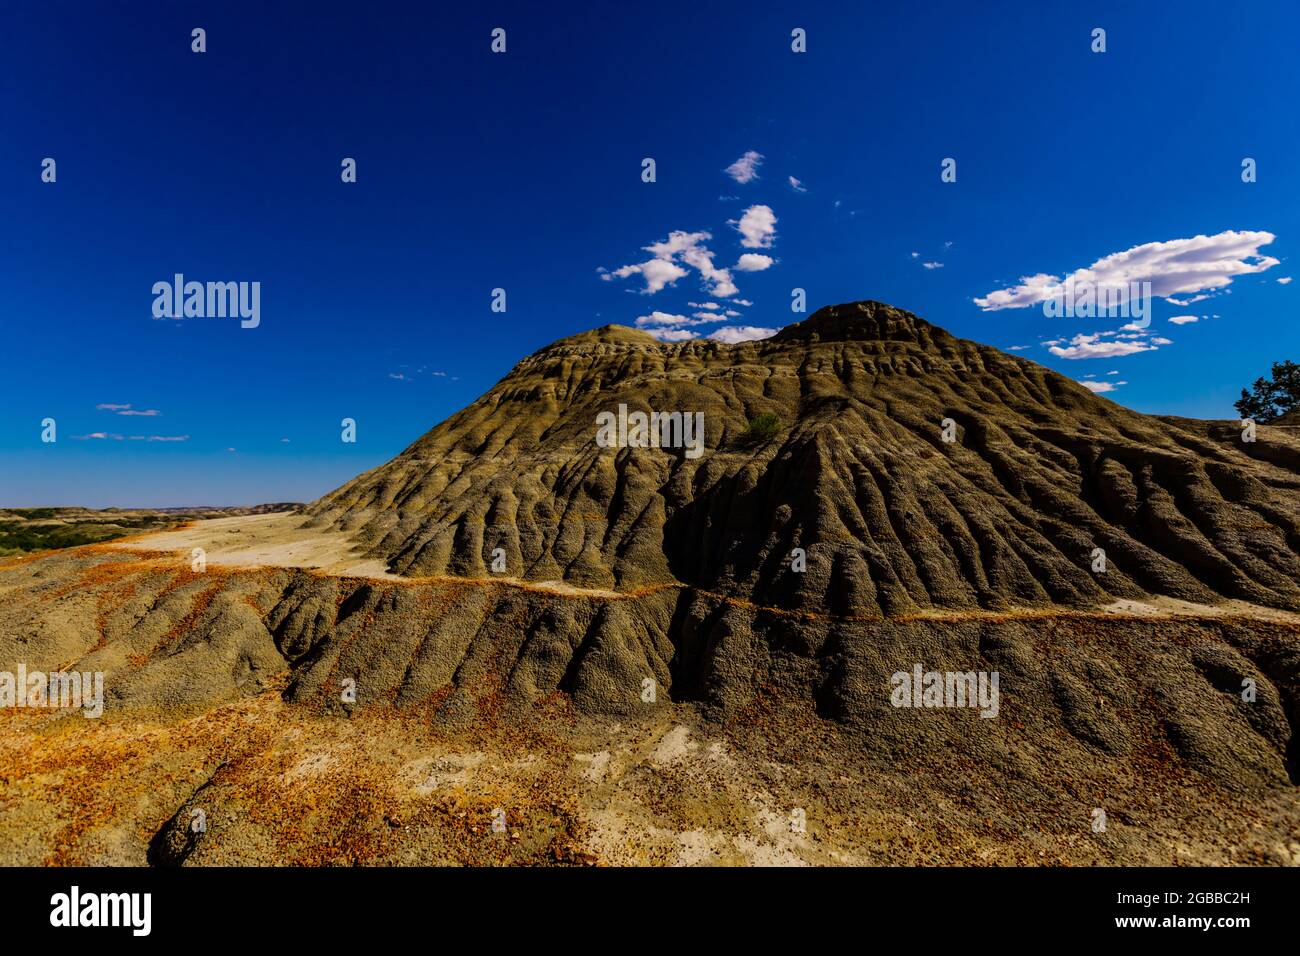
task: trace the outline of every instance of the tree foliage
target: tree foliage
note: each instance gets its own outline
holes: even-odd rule
[[[1271,379],[1258,378],[1249,391],[1243,388],[1240,400],[1233,404],[1243,418],[1249,418],[1259,423],[1266,424],[1300,407],[1300,365],[1290,360],[1272,364]]]

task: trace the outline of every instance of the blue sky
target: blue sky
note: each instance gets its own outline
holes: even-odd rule
[[[5,356],[0,384],[0,506],[241,504],[313,498],[389,457],[492,386],[521,357],[566,334],[659,313],[691,320],[708,301],[740,315],[684,329],[706,337],[725,325],[774,328],[791,322],[790,289],[806,288],[810,307],[870,297],[909,309],[963,337],[1010,349],[1074,378],[1107,382],[1109,398],[1144,412],[1227,418],[1240,388],[1299,350],[1291,259],[1300,230],[1295,3],[896,5],[841,4],[469,5],[461,15],[434,4],[131,3],[50,2],[0,13],[0,238]],[[1197,302],[1192,291],[1156,299],[1150,329],[1123,333],[1124,319],[1048,319],[1040,306],[986,310],[975,303],[1038,274],[1062,277],[1100,261],[1154,269],[1157,284],[1220,283]],[[154,319],[152,286],[180,271],[190,280],[261,282],[261,325],[251,330],[224,318]],[[601,273],[658,259],[684,274],[650,295],[643,273]],[[747,182],[725,171],[749,152],[762,156]],[[761,272],[736,269],[744,254],[772,259]],[[341,158],[357,159],[357,183],[340,182]],[[506,28],[507,53],[490,53],[493,27]],[[343,417],[357,420],[356,444],[339,441]],[[192,28],[207,30],[207,53],[190,52]],[[55,418],[59,441],[42,444],[40,422]],[[957,182],[940,182],[943,158],[957,159]],[[790,31],[807,30],[807,53],[792,53]],[[507,289],[507,313],[489,310],[495,287]],[[43,158],[57,160],[57,182],[40,182]],[[1257,182],[1242,183],[1242,158],[1257,160]],[[1106,29],[1106,53],[1091,52],[1093,27]],[[656,159],[656,182],[642,183],[642,158]],[[647,252],[676,232],[699,237]]]

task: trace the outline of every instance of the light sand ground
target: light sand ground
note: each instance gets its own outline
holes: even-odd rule
[[[467,728],[438,727],[427,712],[378,709],[332,719],[286,703],[280,685],[194,716],[114,714],[96,721],[14,710],[0,715],[0,863],[138,863],[178,809],[205,809],[212,834],[189,860],[195,864],[272,863],[509,863],[590,862],[631,865],[891,863],[896,864],[1300,864],[1296,802],[1291,790],[1243,802],[1175,764],[1135,765],[1117,774],[1113,763],[1048,770],[1032,804],[1012,807],[1003,800],[1007,767],[932,765],[928,756],[880,760],[860,741],[806,708],[790,716],[758,704],[730,726],[704,721],[691,705],[678,703],[636,722],[579,717],[561,697],[523,722],[487,716]],[[279,514],[205,520],[179,529],[91,547],[139,554],[141,563],[189,563],[193,547],[204,547],[210,566],[309,568],[328,574],[398,580],[341,533],[302,528],[302,516]],[[1098,607],[1094,616],[1283,616],[1236,601],[1215,608],[1155,598]],[[1122,807],[1109,832],[1092,833],[1088,809],[1101,805]],[[491,816],[500,807],[508,813],[509,832],[494,833]],[[66,630],[85,626],[84,612],[69,604]],[[1016,767],[1015,779],[1039,773],[1032,754]],[[1026,607],[1011,616],[1062,614]]]
[[[305,519],[299,514],[276,513],[194,521],[179,529],[134,537],[113,544],[126,549],[183,552],[187,560],[193,548],[203,548],[209,563],[240,567],[294,567],[314,569],[337,575],[397,579],[388,572],[384,562],[365,558],[360,547],[346,533],[302,527]]]
[[[390,573],[384,561],[366,557],[362,546],[345,532],[304,527],[305,518],[297,514],[276,513],[194,521],[181,528],[109,542],[107,546],[132,550],[173,552],[188,565],[194,548],[203,548],[208,565],[248,568],[263,567],[285,567],[310,569],[333,575],[415,583],[449,579],[438,577],[405,577]],[[491,582],[562,594],[620,598],[628,595],[602,589],[582,589],[560,581],[524,581],[508,575],[492,575]]]
[[[1102,609],[1109,614],[1163,617],[1172,616],[1215,617],[1241,617],[1295,623],[1300,623],[1300,615],[1289,611],[1265,607],[1238,600],[1228,600],[1219,605],[1206,605],[1163,596],[1154,596],[1142,601],[1120,598]]]
[[[199,520],[173,530],[142,535],[107,543],[107,547],[133,550],[174,552],[179,560],[189,563],[194,548],[204,548],[208,564],[245,568],[264,567],[306,568],[334,575],[409,582],[450,580],[442,577],[406,577],[390,573],[382,560],[367,557],[355,540],[345,532],[305,527],[303,515],[278,513]],[[1143,600],[1120,599],[1096,609],[1099,613],[1148,617],[1242,617],[1300,624],[1300,614],[1232,600],[1216,605],[1200,604],[1157,595]],[[604,589],[582,589],[560,581],[525,581],[512,576],[494,575],[490,580],[496,583],[563,594],[620,598],[629,595]],[[951,612],[935,609],[921,612],[917,617],[949,617]],[[981,612],[963,611],[958,617],[978,616]],[[1033,614],[1040,609],[1024,609]]]

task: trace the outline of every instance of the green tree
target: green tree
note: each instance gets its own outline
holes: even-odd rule
[[[1250,390],[1243,389],[1240,400],[1233,404],[1243,418],[1249,418],[1259,423],[1268,423],[1300,407],[1300,365],[1290,360],[1272,364],[1271,379],[1258,378]]]

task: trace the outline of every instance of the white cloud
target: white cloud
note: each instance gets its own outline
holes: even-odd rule
[[[789,184],[794,191],[800,193],[805,193],[808,191],[805,185],[797,178],[792,175],[788,177]]]
[[[753,302],[749,300],[745,299],[733,299],[731,304],[736,305],[747,307],[752,306]]]
[[[1215,235],[1148,243],[1101,258],[1088,267],[1076,270],[1067,277],[1075,282],[1127,288],[1128,283],[1150,281],[1152,294],[1184,306],[1206,296],[1180,301],[1170,297],[1183,294],[1225,291],[1235,277],[1264,271],[1279,263],[1278,259],[1260,253],[1258,248],[1274,241],[1275,235],[1265,231],[1239,231],[1229,230]],[[1035,306],[1063,296],[1064,280],[1059,276],[1040,273],[1020,278],[1020,285],[991,292],[973,301],[985,311]]]
[[[1169,318],[1168,321],[1174,325],[1181,325],[1199,322],[1197,315],[1181,315]]]
[[[721,306],[717,303],[713,302],[705,302],[701,303],[693,302],[686,303],[691,307],[708,310],[720,310]]]
[[[777,333],[778,329],[748,326],[726,326],[716,330],[708,336],[709,339],[728,344],[734,344],[767,338]]]
[[[673,230],[669,235],[667,239],[644,247],[645,251],[651,252],[657,259],[670,260],[675,256],[697,246],[701,243],[711,239],[711,234],[705,231],[693,232],[688,232],[681,230]]]
[[[922,263],[923,267],[928,270],[931,270],[943,268],[944,264],[936,261],[928,261]]]
[[[647,330],[648,334],[657,339],[664,342],[673,342],[689,340],[695,338],[695,334],[685,329],[660,328]]]
[[[1286,285],[1291,283],[1293,277],[1287,276],[1285,277],[1280,277],[1276,280],[1279,284]]]
[[[646,284],[642,294],[653,294],[687,275],[688,271],[670,261],[656,258],[643,263],[626,265],[601,275],[607,282],[615,278],[626,278],[635,274],[641,274]]]
[[[1025,345],[1018,345],[1016,346],[1010,346],[1007,350],[1014,351],[1026,350],[1032,347],[1031,346]]]
[[[762,204],[749,207],[738,222],[731,223],[742,235],[741,245],[747,248],[770,248],[774,242],[776,217],[771,208]]]
[[[635,321],[636,326],[642,328],[654,326],[677,326],[697,324],[685,315],[667,313],[655,310],[648,315],[639,316]]]
[[[734,268],[743,272],[754,272],[766,270],[776,262],[771,256],[755,253],[744,253],[739,258]]]
[[[1128,384],[1125,382],[1118,382],[1114,383],[1108,382],[1082,381],[1078,383],[1095,393],[1107,393],[1112,392],[1121,385]]]
[[[739,291],[732,280],[730,270],[716,268],[713,263],[712,252],[698,245],[694,245],[682,251],[681,255],[684,262],[697,269],[706,283],[709,283],[708,290],[710,294],[725,298],[734,295]]]
[[[730,165],[725,171],[732,179],[741,184],[746,184],[757,178],[757,169],[763,160],[763,156],[756,151],[750,150]]]
[[[652,295],[689,274],[688,266],[696,269],[707,284],[710,294],[722,297],[729,297],[738,291],[732,280],[729,270],[716,268],[713,263],[713,253],[702,244],[713,238],[708,231],[690,232],[675,229],[666,239],[643,248],[654,257],[644,262],[625,265],[614,270],[601,272],[602,279],[610,281],[640,274],[646,284],[641,294]]]
[[[1070,339],[1068,346],[1063,346],[1059,342],[1047,343],[1049,352],[1059,358],[1073,360],[1097,358],[1119,357],[1156,350],[1156,344],[1169,344],[1168,340],[1152,340],[1155,344],[1142,341],[1140,335],[1126,340],[1120,340],[1117,333],[1106,333],[1079,334]],[[1115,337],[1108,341],[1103,341],[1107,337]]]
[[[97,410],[106,410],[118,415],[126,416],[155,417],[162,413],[156,409],[145,409],[137,410],[130,404],[101,403],[95,406]]]
[[[1181,299],[1174,297],[1170,297],[1166,300],[1171,304],[1181,307],[1188,306],[1197,302],[1210,299],[1215,297],[1215,293],[1208,293],[1192,296],[1185,299]],[[1227,294],[1231,294],[1231,289],[1223,290]]]

